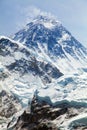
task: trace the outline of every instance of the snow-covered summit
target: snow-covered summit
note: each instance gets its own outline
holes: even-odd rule
[[[57,21],[55,17],[43,15],[39,15],[33,19],[32,22],[35,24],[41,24],[45,26],[46,28],[51,29],[55,27],[56,26],[62,25],[61,24],[58,20]],[[28,25],[28,24],[27,23],[27,25]]]
[[[29,23],[21,30],[14,35],[13,39],[20,42],[26,46],[31,50],[35,52],[37,58],[41,60],[43,59],[48,60],[51,62],[52,61],[55,65],[59,67],[64,74],[67,69],[68,73],[70,70],[70,72],[78,68],[80,68],[84,66],[87,62],[87,49],[78,41],[74,38],[68,30],[64,27],[63,26],[59,21],[54,18],[47,17],[47,16],[40,15],[35,18]]]

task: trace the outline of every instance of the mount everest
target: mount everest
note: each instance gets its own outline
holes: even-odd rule
[[[9,123],[8,121],[15,117],[16,121],[16,117],[20,116],[20,111],[23,112],[26,107],[31,104],[34,94],[40,102],[44,101],[49,105],[56,107],[61,106],[61,104],[67,104],[73,108],[78,107],[79,109],[75,117],[66,120],[65,115],[62,115],[61,120],[63,120],[63,123],[58,123],[56,119],[52,122],[62,129],[68,130],[69,129],[75,129],[71,128],[70,124],[76,124],[73,122],[77,121],[77,124],[80,124],[78,120],[82,120],[82,124],[85,124],[83,118],[87,119],[86,118],[87,94],[85,93],[87,89],[86,84],[87,86],[87,78],[86,80],[87,72],[87,49],[78,41],[72,36],[70,32],[66,30],[60,22],[53,18],[46,16],[39,15],[26,25],[23,29],[16,33],[14,35],[11,39],[7,37],[3,36],[0,37],[0,90],[1,92],[0,97],[3,103],[5,98],[9,97],[9,100],[12,99],[10,104],[13,103],[16,107],[12,115],[8,116],[9,120],[6,120],[7,116],[3,114],[4,119],[5,118],[6,122],[1,118],[0,129],[4,130],[8,126],[4,125]],[[5,110],[2,105],[1,110]],[[8,101],[4,103],[10,103]],[[83,111],[81,110],[83,107]],[[9,128],[11,129],[11,125]],[[17,116],[16,113],[19,115]],[[0,116],[2,117],[1,113]],[[4,97],[3,95],[4,92]]]

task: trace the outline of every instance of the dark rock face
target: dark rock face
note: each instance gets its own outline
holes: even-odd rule
[[[56,79],[63,75],[57,67],[52,64],[51,64],[47,62],[41,61],[37,60],[37,58],[33,56],[34,55],[30,53],[28,49],[25,48],[27,47],[21,46],[15,42],[11,41],[8,39],[3,38],[1,39],[0,40],[0,56],[5,59],[6,57],[7,59],[9,55],[9,58],[12,58],[11,64],[9,61],[9,64],[4,63],[4,59],[3,61],[3,63],[8,70],[13,73],[17,73],[22,76],[28,73],[32,73],[32,75],[37,76],[39,76],[41,79],[43,83],[50,83],[52,82],[52,78],[55,79]],[[0,78],[2,78],[1,76],[0,74]],[[6,76],[5,74],[2,75]],[[18,56],[19,54],[19,58]]]
[[[0,55],[4,56],[11,55],[11,50],[15,52],[15,51],[17,51],[18,48],[18,45],[11,42],[10,40],[4,38],[0,39]],[[12,49],[10,50],[10,49]]]
[[[48,104],[44,101],[41,101],[41,103],[35,95],[31,103],[31,105],[30,112],[26,110],[23,113],[18,119],[16,124],[11,129],[14,130],[59,130],[61,129],[61,125],[66,121],[64,120],[70,120],[77,116],[83,112],[83,108],[85,110],[87,109],[80,107],[76,108],[72,106],[65,104],[65,103],[60,105],[60,108],[58,105],[54,107]],[[87,126],[81,123],[79,124],[74,124],[74,122],[72,122],[69,127],[70,130],[86,130]],[[8,125],[8,130],[10,130],[9,128],[11,127],[9,126]]]
[[[45,102],[42,103],[38,102],[39,101],[35,98],[37,97],[34,97],[31,104],[31,111],[29,114],[27,111],[23,111],[25,112],[18,118],[17,124],[14,126],[14,130],[58,130],[58,128],[51,122],[61,115],[66,113],[68,109],[66,107],[64,108],[54,108],[49,105]]]
[[[3,89],[0,93],[0,116],[3,117],[9,118],[10,117],[14,114],[19,110],[21,109],[21,106],[19,102],[15,96],[8,93],[4,90]]]
[[[31,104],[31,113],[37,114],[39,116],[35,119],[37,119],[41,117],[43,117],[43,119],[54,120],[55,119],[62,114],[66,113],[67,111],[67,107],[65,106],[64,108],[60,108],[56,109],[56,107],[53,107],[51,106],[47,103],[45,101],[39,102],[37,98],[35,97],[34,97]]]
[[[28,60],[23,59],[17,60],[13,63],[8,66],[6,66],[9,70],[14,72],[18,72],[22,75],[23,75],[30,72],[35,76],[38,75],[41,79],[43,82],[44,83],[48,83],[52,82],[51,78],[56,79],[62,76],[63,74],[54,66],[48,63],[47,64],[43,62],[37,61],[36,58],[32,58]]]

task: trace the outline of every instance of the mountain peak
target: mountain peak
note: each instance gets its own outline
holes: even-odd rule
[[[48,56],[50,62],[53,61],[55,62],[56,66],[62,66],[62,64],[63,63],[58,61],[62,59],[62,61],[65,60],[64,64],[66,63],[65,67],[63,67],[62,67],[61,72],[66,73],[66,70],[68,71],[68,67],[72,72],[73,68],[76,70],[78,69],[76,68],[83,67],[84,63],[85,63],[87,58],[86,59],[87,52],[86,48],[78,41],[74,38],[70,32],[64,27],[63,26],[59,21],[57,21],[55,17],[53,17],[45,15],[38,15],[37,17],[33,19],[30,23],[25,26],[25,28],[21,30],[14,35],[13,39],[20,42],[26,46],[30,49],[35,52],[35,56],[37,52],[38,58],[40,61],[42,58],[40,58],[42,53],[43,58],[48,60]],[[67,69],[63,71],[64,68],[67,68]],[[74,65],[76,62],[76,66]],[[56,62],[57,62],[59,63],[56,64]],[[38,53],[40,52],[41,54]],[[55,58],[57,57],[58,59]]]
[[[53,21],[57,23],[58,22],[59,22],[55,16],[48,15],[44,15],[40,14],[42,15],[37,15],[34,19],[34,20],[38,19],[36,20],[40,21],[49,22],[47,21],[52,22],[53,22]]]
[[[56,17],[49,15],[42,14],[44,15],[40,14],[42,15],[37,15],[32,21],[33,24],[40,24],[45,25],[43,26],[50,29],[56,26],[61,25],[61,24],[56,18]],[[26,25],[29,26],[31,24],[29,23]]]

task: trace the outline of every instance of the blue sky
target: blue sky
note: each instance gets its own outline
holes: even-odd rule
[[[57,16],[58,20],[62,22],[62,23],[73,35],[78,40],[83,44],[86,46],[87,46],[87,0],[43,0],[45,1],[39,0],[0,0],[0,35],[4,35],[9,36],[13,34],[19,30],[21,28],[27,23],[30,15],[34,15],[35,12],[38,12],[38,9],[45,12],[49,12],[56,16]],[[31,11],[34,10],[34,12]]]

